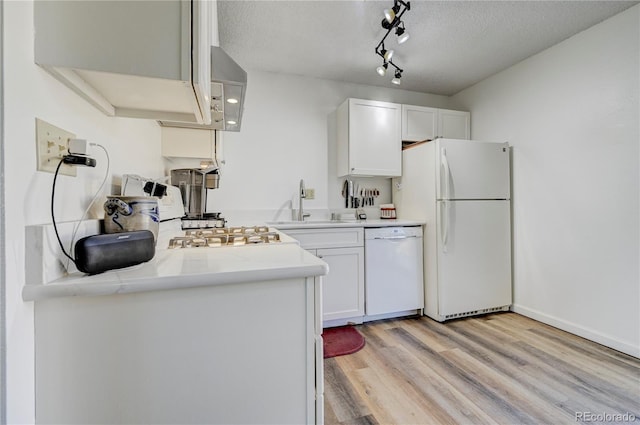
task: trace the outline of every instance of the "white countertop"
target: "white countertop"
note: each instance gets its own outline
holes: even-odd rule
[[[315,228],[330,228],[353,227],[361,227],[365,228],[380,227],[407,226],[417,226],[424,225],[424,222],[413,220],[391,219],[369,219],[365,220],[341,220],[335,221],[327,220],[315,221],[311,220],[302,222],[296,221],[289,221],[267,222],[267,224],[280,230]]]
[[[23,301],[33,301],[56,297],[109,295],[202,286],[219,285],[325,275],[329,272],[326,263],[299,247],[296,240],[280,232],[282,242],[247,246],[210,248],[168,249],[168,239],[181,233],[179,220],[162,223],[155,256],[151,261],[131,267],[113,270],[95,275],[87,275],[76,271],[44,283],[27,282],[22,291]],[[268,222],[269,226],[284,231],[291,229],[326,228],[413,226],[424,225],[421,221],[394,219],[358,220],[287,222]],[[44,249],[51,247],[57,248],[56,244],[42,242],[37,244]]]
[[[171,224],[159,235],[156,253],[153,259],[148,262],[127,268],[113,270],[95,275],[88,275],[76,272],[43,284],[25,284],[22,295],[24,301],[41,300],[54,297],[107,295],[216,285],[233,284],[281,279],[291,279],[328,274],[328,267],[326,263],[301,248],[292,238],[281,234],[282,242],[265,244],[211,248],[168,249],[168,238],[176,235],[175,224]]]

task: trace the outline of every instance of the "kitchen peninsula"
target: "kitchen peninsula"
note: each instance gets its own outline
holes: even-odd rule
[[[92,276],[72,275],[48,283],[25,285],[23,299],[35,301],[36,349],[36,423],[322,423],[322,360],[320,280],[329,270],[324,262],[285,239],[285,243],[220,248],[166,249],[160,240],[155,258],[146,264]]]

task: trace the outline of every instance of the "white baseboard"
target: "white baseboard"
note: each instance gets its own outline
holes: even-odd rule
[[[352,325],[363,324],[363,316],[358,316],[344,319],[337,319],[327,320],[323,321],[323,328],[327,328],[343,326]]]
[[[557,328],[579,336],[640,359],[640,347],[616,339],[568,321],[516,304],[512,305],[512,311],[522,315]]]
[[[364,316],[364,322],[374,321],[379,320],[404,317],[409,316],[416,316],[414,315],[423,316],[422,309],[411,310],[398,312],[375,315]]]

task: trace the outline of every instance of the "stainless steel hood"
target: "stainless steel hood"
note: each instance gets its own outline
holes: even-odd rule
[[[162,126],[228,131],[240,131],[247,83],[247,74],[221,47],[211,46],[211,109],[212,121],[210,125],[200,125],[187,122],[169,121],[157,121]]]

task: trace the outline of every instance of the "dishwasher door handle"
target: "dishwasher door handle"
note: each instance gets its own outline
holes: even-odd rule
[[[413,235],[409,236],[405,236],[391,237],[375,237],[372,239],[377,240],[399,240],[412,238],[416,238],[419,236]]]

